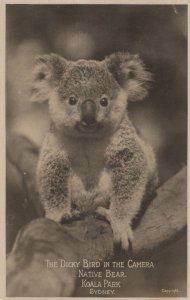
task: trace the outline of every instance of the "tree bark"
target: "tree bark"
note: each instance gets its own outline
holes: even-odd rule
[[[71,262],[79,262],[84,258],[93,261],[103,260],[111,258],[114,252],[114,244],[112,232],[109,223],[104,220],[98,219],[92,215],[81,220],[73,221],[72,223],[62,225],[45,218],[37,218],[31,221],[24,227],[19,232],[13,247],[7,258],[7,296],[27,297],[42,296],[55,297],[72,296],[74,292],[77,272],[77,268],[63,268],[52,266],[49,262],[57,262],[61,259]],[[141,256],[156,250],[174,240],[186,228],[187,214],[186,199],[187,182],[186,175],[187,171],[185,167],[182,170],[158,188],[156,195],[147,208],[140,220],[134,231],[134,238],[130,251],[130,255]],[[38,203],[37,195],[33,184],[34,178],[34,168],[26,168],[31,164],[31,160],[27,162],[26,156],[24,166],[22,160],[18,164],[18,159],[14,161],[25,180],[25,188],[29,194],[33,192],[32,198],[33,203]],[[40,210],[38,204],[35,204],[36,210]],[[27,172],[27,176],[23,172]]]

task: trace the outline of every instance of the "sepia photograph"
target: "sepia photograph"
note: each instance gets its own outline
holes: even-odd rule
[[[6,195],[5,199],[6,253],[6,297],[29,297],[120,298],[141,297],[178,298],[187,297],[187,110],[188,99],[187,90],[188,67],[187,56],[188,34],[188,4],[161,4],[117,2],[88,3],[70,2],[28,3],[5,3],[5,15],[6,93],[5,97],[6,115]]]

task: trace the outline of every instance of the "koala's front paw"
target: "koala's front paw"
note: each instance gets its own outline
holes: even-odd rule
[[[110,210],[103,207],[99,206],[96,210],[95,212],[100,216],[106,219],[107,221],[111,222],[110,215]]]
[[[124,250],[128,250],[129,246],[129,240],[132,241],[133,239],[133,233],[131,227],[129,223],[126,219],[122,220],[117,219],[112,216],[110,209],[107,209],[102,207],[98,207],[95,212],[104,217],[109,221],[112,228],[113,233],[115,242],[120,243],[121,243],[121,245]]]
[[[71,212],[65,211],[67,212],[62,212],[61,221],[62,223],[67,222],[71,220],[72,216]]]
[[[63,217],[64,213],[62,210],[57,210],[51,209],[53,210],[46,211],[45,217],[50,219],[56,222],[61,222]],[[69,213],[65,213],[65,218],[66,217],[70,216],[69,215]]]
[[[80,211],[76,210],[72,210],[71,212],[64,212],[62,215],[61,223],[69,223],[75,220],[77,220],[81,218],[81,216]]]
[[[57,210],[53,210],[46,212],[46,218],[48,218],[55,221],[55,222],[68,223],[74,220],[80,219],[80,211],[76,210],[71,210],[73,211],[67,210],[65,211],[61,209],[59,211]]]
[[[116,220],[111,222],[111,225],[113,232],[115,242],[121,243],[121,245],[122,249],[127,250],[128,250],[129,246],[129,241],[132,241],[133,239],[133,233],[131,227],[128,223]]]

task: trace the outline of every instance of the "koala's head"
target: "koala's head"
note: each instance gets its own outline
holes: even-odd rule
[[[151,77],[150,73],[146,71],[142,62],[138,56],[127,53],[117,53],[106,57],[104,61],[83,60],[79,60],[75,62],[69,61],[60,56],[53,54],[40,56],[37,60],[33,75],[32,90],[32,95],[31,100],[37,102],[49,101],[49,110],[52,121],[58,130],[61,130],[68,135],[92,137],[101,137],[108,133],[116,130],[125,115],[128,101],[135,101],[143,99],[146,95]]]

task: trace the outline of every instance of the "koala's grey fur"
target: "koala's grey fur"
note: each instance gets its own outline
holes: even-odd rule
[[[117,53],[109,56],[104,61],[80,60],[75,62],[69,61],[55,54],[45,55],[38,58],[34,73],[32,88],[32,100],[39,102],[49,100],[49,111],[52,122],[51,127],[44,140],[37,170],[37,182],[41,200],[47,217],[56,221],[60,221],[82,214],[87,214],[95,211],[107,218],[111,224],[115,240],[121,242],[123,248],[127,249],[132,236],[131,223],[138,212],[148,184],[152,181],[152,189],[156,184],[156,166],[154,154],[150,146],[145,143],[137,134],[127,114],[127,104],[129,100],[134,101],[143,99],[147,95],[151,74],[146,71],[142,62],[138,56],[127,53]],[[84,123],[83,114],[86,118]]]

